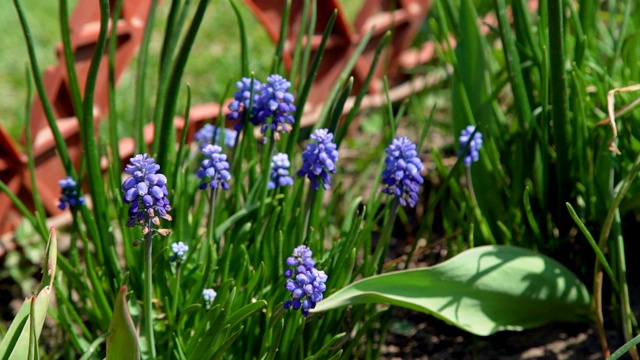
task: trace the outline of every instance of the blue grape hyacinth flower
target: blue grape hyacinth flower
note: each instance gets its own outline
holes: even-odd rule
[[[285,287],[291,294],[291,299],[284,302],[284,309],[292,308],[295,310],[300,310],[304,316],[308,316],[310,310],[315,308],[316,304],[323,299],[323,294],[326,289],[326,282],[328,278],[324,271],[320,271],[315,268],[316,263],[312,258],[312,252],[306,245],[300,245],[294,249],[292,256],[286,258],[286,266],[292,267],[283,272],[286,279]]]
[[[217,295],[216,291],[210,288],[209,288],[202,290],[202,296],[205,303],[205,307],[208,309],[210,308]]]
[[[248,120],[257,125],[257,124],[254,114],[256,110],[252,110],[250,114],[248,111],[251,103],[252,93],[253,95],[254,108],[257,101],[262,84],[257,79],[253,79],[244,77],[239,81],[235,83],[238,89],[234,94],[234,100],[228,105],[231,112],[227,115],[227,119],[232,120],[239,120],[234,129],[239,132],[242,128],[243,122]]]
[[[314,142],[307,144],[306,148],[302,155],[303,161],[302,168],[296,173],[300,177],[307,177],[311,181],[311,185],[314,190],[318,189],[321,182],[323,187],[326,191],[330,188],[331,178],[331,174],[335,174],[337,170],[336,165],[338,158],[338,152],[336,144],[333,141],[333,134],[326,129],[317,129],[310,137]]]
[[[184,261],[186,254],[189,249],[189,247],[182,242],[176,242],[171,244],[171,250],[172,254],[169,258],[170,262],[176,262],[180,263],[180,262]]]
[[[461,131],[461,134],[459,138],[460,146],[458,153],[458,157],[463,156],[463,161],[466,167],[470,167],[473,162],[477,162],[479,159],[479,151],[483,144],[483,139],[482,135],[478,130],[471,139],[471,134],[475,131],[476,127],[471,124]],[[467,150],[463,155],[462,153],[467,144],[469,144]]]
[[[296,110],[294,103],[294,95],[287,90],[291,87],[291,83],[283,77],[277,74],[273,74],[268,77],[266,83],[261,84],[259,95],[255,101],[253,111],[256,118],[252,121],[256,125],[261,124],[261,131],[264,135],[270,127],[274,133],[279,132],[288,133],[295,122],[293,115]]]
[[[170,221],[173,220],[168,213],[171,209],[170,203],[167,197],[168,191],[166,187],[167,179],[163,174],[157,173],[160,167],[155,161],[146,154],[139,154],[129,159],[130,163],[125,166],[125,173],[132,175],[124,181],[122,185],[123,197],[124,204],[130,204],[127,226],[132,227],[137,224],[142,224],[144,227],[143,234],[149,230],[145,221],[146,216],[156,225],[160,224],[160,218]]]
[[[199,169],[196,174],[199,178],[203,180],[199,187],[202,190],[206,189],[208,184],[213,189],[220,187],[225,190],[229,189],[228,181],[232,177],[229,171],[229,165],[226,155],[222,153],[222,148],[217,145],[207,145],[202,150],[202,154],[206,157],[202,161]]]
[[[382,174],[382,181],[385,186],[382,191],[388,194],[394,195],[402,206],[406,206],[415,207],[418,197],[419,187],[424,181],[420,173],[423,169],[423,163],[417,155],[416,146],[406,137],[398,137],[392,141],[392,143],[386,150],[387,156],[385,160],[386,167]]]
[[[238,132],[236,130],[224,128],[220,129],[215,126],[211,124],[206,124],[198,130],[194,136],[194,140],[198,142],[201,149],[210,144],[216,145],[220,145],[221,133],[224,132],[224,143],[227,147],[232,148],[235,144]]]
[[[60,204],[58,206],[61,210],[65,210],[67,206],[72,209],[83,205],[85,201],[83,196],[79,195],[78,184],[70,175],[65,178],[58,181],[61,188],[61,192],[62,194],[59,199]]]
[[[278,153],[272,157],[271,166],[271,170],[270,179],[268,183],[268,189],[274,189],[278,186],[285,187],[293,184],[293,178],[289,174],[289,169],[291,165],[287,153]]]

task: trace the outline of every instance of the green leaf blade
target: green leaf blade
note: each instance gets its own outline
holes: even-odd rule
[[[406,270],[370,277],[354,283],[340,290],[317,305],[315,312],[327,311],[342,306],[364,303],[387,303],[431,314],[469,332],[483,336],[504,330],[521,330],[538,326],[555,321],[581,321],[588,320],[590,298],[588,291],[575,275],[554,260],[526,249],[503,246],[483,246],[466,251],[446,262],[429,268]]]
[[[117,296],[112,319],[109,328],[109,335],[107,339],[107,360],[115,359],[140,360],[140,351],[137,333],[127,306],[126,294],[127,286],[122,286]]]

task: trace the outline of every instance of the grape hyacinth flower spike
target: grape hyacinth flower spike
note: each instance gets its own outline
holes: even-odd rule
[[[268,189],[274,189],[278,186],[285,187],[293,184],[293,178],[289,174],[290,163],[287,153],[279,153],[274,155],[271,162],[271,172],[270,179],[268,183]]]
[[[392,143],[386,150],[387,156],[385,161],[386,167],[382,174],[382,181],[385,186],[382,191],[388,194],[394,195],[402,206],[406,206],[415,207],[418,197],[419,187],[424,181],[420,173],[423,169],[423,163],[417,155],[416,145],[410,141],[407,137],[398,137],[392,141]]]
[[[286,279],[285,287],[291,294],[291,299],[284,302],[284,309],[292,308],[295,310],[300,310],[304,316],[308,316],[310,310],[315,308],[316,304],[323,299],[323,294],[326,289],[327,276],[324,271],[317,270],[315,266],[316,264],[312,257],[312,252],[306,245],[300,245],[294,249],[292,256],[286,258],[286,266],[292,267],[283,272]]]
[[[198,142],[201,149],[210,144],[215,145],[220,145],[221,133],[224,132],[224,144],[230,148],[234,147],[236,141],[237,135],[237,131],[232,129],[228,129],[226,128],[220,129],[215,126],[211,124],[206,124],[198,130],[194,136],[194,141]]]
[[[257,102],[258,97],[258,93],[262,85],[257,79],[253,79],[244,77],[239,81],[235,83],[238,89],[234,94],[234,100],[229,105],[229,110],[232,110],[227,116],[227,120],[239,120],[235,126],[235,130],[239,132],[242,128],[244,121],[248,120],[257,125],[257,123],[253,114],[255,111],[248,112],[251,103],[252,93],[253,95],[253,99],[254,107]]]
[[[202,154],[206,157],[201,163],[200,168],[196,174],[202,181],[199,188],[203,190],[209,185],[211,189],[216,189],[220,187],[225,190],[229,189],[228,181],[232,177],[229,171],[229,165],[226,155],[222,153],[222,148],[217,145],[207,145],[202,150]]]
[[[461,131],[461,134],[459,138],[460,146],[458,153],[458,157],[463,156],[463,160],[466,167],[470,167],[473,162],[477,162],[479,159],[479,151],[483,144],[483,139],[482,135],[478,130],[474,135],[472,139],[471,136],[476,129],[476,126],[470,125]],[[467,150],[464,154],[462,153],[467,144],[469,144]]]
[[[169,258],[170,262],[175,262],[180,263],[185,260],[186,253],[189,249],[189,247],[182,242],[171,243],[171,250],[172,254]]]
[[[58,205],[58,209],[65,210],[67,206],[72,209],[84,205],[84,197],[79,194],[77,182],[71,177],[67,176],[66,178],[59,180],[59,184],[61,188],[61,192],[62,194],[59,199],[60,204]]]
[[[167,179],[163,174],[157,173],[160,167],[153,159],[144,154],[139,154],[129,159],[130,163],[125,166],[125,173],[132,175],[124,181],[122,185],[123,197],[124,204],[130,204],[127,226],[132,227],[138,224],[142,224],[145,236],[150,229],[148,221],[156,225],[160,225],[160,218],[170,221],[173,219],[168,213],[171,209],[170,203],[167,197],[168,191],[166,187]],[[160,235],[165,235],[166,231],[159,231]]]
[[[269,127],[271,127],[273,133],[280,132],[288,133],[295,122],[293,115],[296,111],[293,94],[287,91],[291,86],[291,83],[283,77],[277,74],[273,74],[268,77],[266,83],[261,84],[259,89],[260,93],[254,104],[253,112],[256,118],[252,121],[255,125],[261,124],[261,133],[266,134]]]
[[[217,295],[216,291],[210,288],[206,289],[205,288],[202,292],[203,302],[204,300],[205,304],[206,310],[210,308]]]
[[[310,136],[313,141],[307,145],[305,150],[302,155],[303,161],[302,168],[296,173],[300,177],[307,177],[311,182],[311,187],[316,191],[319,187],[320,182],[326,191],[330,188],[331,178],[331,174],[335,174],[337,170],[335,163],[338,159],[338,152],[336,144],[333,141],[333,134],[326,129],[318,129]]]

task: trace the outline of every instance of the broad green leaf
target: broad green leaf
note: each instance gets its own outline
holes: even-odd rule
[[[136,360],[140,359],[140,350],[136,330],[127,307],[126,294],[127,286],[122,286],[117,296],[113,314],[109,328],[109,335],[107,339],[107,360]]]
[[[43,266],[43,280],[37,296],[32,296],[25,300],[15,317],[7,333],[0,344],[0,360],[9,359],[28,359],[30,355],[36,356],[37,341],[42,330],[47,313],[49,301],[53,290],[52,285],[56,269],[57,249],[57,239],[55,229],[51,228],[49,239],[47,245],[47,249]]]
[[[489,335],[501,330],[521,330],[538,326],[555,321],[588,321],[590,297],[587,289],[574,274],[553,259],[526,249],[506,246],[484,246],[468,250],[445,262],[429,268],[398,271],[364,279],[347,286],[319,303],[313,312],[321,312],[349,305],[367,303],[386,303],[401,306],[431,314],[464,330],[479,335]]]

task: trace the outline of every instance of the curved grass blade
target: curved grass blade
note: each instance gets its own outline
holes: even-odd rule
[[[248,44],[245,25],[244,21],[238,8],[234,0],[228,0],[231,6],[237,19],[240,36],[241,52],[241,77],[249,77],[249,61],[248,57],[249,55]]]
[[[135,83],[135,90],[134,121],[134,133],[135,153],[144,153],[146,146],[144,142],[143,131],[144,124],[146,123],[145,108],[147,104],[145,100],[145,90],[148,61],[149,45],[153,29],[158,0],[152,0],[147,18],[142,40],[138,53],[137,72]]]
[[[632,348],[640,343],[640,335],[639,335],[634,338],[622,346],[617,350],[609,357],[608,356],[607,360],[616,360],[618,359],[631,350]]]
[[[296,105],[296,112],[294,118],[299,120],[294,123],[293,128],[289,137],[287,145],[287,152],[292,159],[293,155],[293,150],[296,144],[300,129],[300,119],[313,82],[318,72],[319,66],[328,40],[336,20],[337,16],[337,10],[333,12],[333,13],[324,31],[321,41],[312,63],[309,74],[305,80],[304,86],[298,97]]]
[[[355,101],[342,126],[338,130],[335,143],[339,147],[341,142],[344,138],[359,109],[362,100],[366,94],[370,83],[375,74],[382,50],[386,47],[391,37],[391,32],[387,31],[378,44],[369,72],[362,85],[361,89],[356,96]]]
[[[14,0],[14,4],[21,24],[23,33],[25,37],[32,72],[40,100],[55,141],[56,149],[64,167],[68,174],[75,174],[65,141],[57,125],[56,120],[51,103],[47,96],[40,70],[33,41],[33,36],[28,25],[22,6],[19,0]]]
[[[67,0],[59,0],[59,18],[63,48],[64,60],[67,72],[69,89],[70,91],[73,108],[78,119],[83,118],[82,97],[75,67],[75,57],[72,50],[70,35],[68,8],[68,4]]]
[[[336,101],[333,107],[331,114],[328,119],[327,127],[331,133],[335,134],[338,127],[338,124],[343,112],[344,106],[350,94],[353,87],[354,79],[353,77],[350,77]]]
[[[180,84],[190,53],[210,0],[200,0],[192,21],[178,54],[170,77],[160,126],[159,143],[163,145],[162,152],[158,146],[157,163],[166,169],[172,168],[169,163],[172,162],[175,154],[175,129],[173,125],[173,120],[180,88]],[[170,177],[172,174],[165,174]]]

